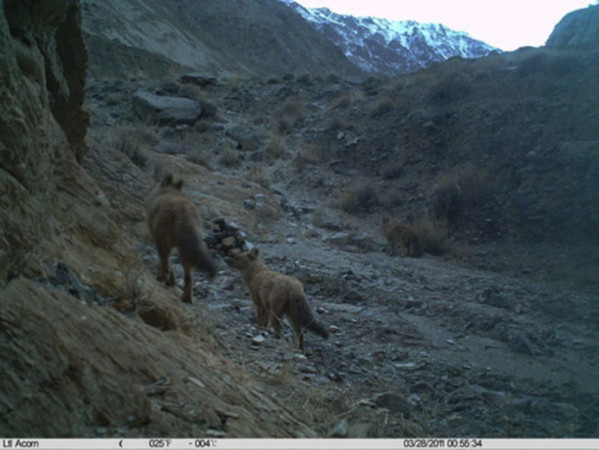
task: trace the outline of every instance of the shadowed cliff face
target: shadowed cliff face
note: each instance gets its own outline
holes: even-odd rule
[[[5,280],[22,271],[25,258],[31,258],[34,248],[39,240],[50,233],[52,221],[51,198],[57,186],[57,179],[67,174],[63,168],[84,156],[84,140],[88,118],[87,113],[82,110],[84,77],[86,66],[85,49],[81,38],[78,2],[72,0],[58,1],[25,2],[10,0],[4,2],[0,22],[0,54],[2,70],[0,89],[2,100],[0,107],[0,155],[1,169],[0,176],[2,212],[0,218],[1,229],[0,234],[0,279]]]

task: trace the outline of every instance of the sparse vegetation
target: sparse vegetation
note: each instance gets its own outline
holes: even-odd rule
[[[271,131],[267,137],[267,142],[265,147],[265,151],[267,156],[269,160],[279,159],[285,154],[285,150],[286,146],[285,137],[275,131]]]
[[[114,135],[111,140],[111,144],[118,150],[124,154],[137,166],[141,168],[146,168],[148,157],[148,147],[156,144],[161,141],[158,135],[153,128],[141,125],[135,126],[122,126],[117,128]]]
[[[371,105],[369,113],[371,117],[376,118],[387,113],[391,112],[394,108],[394,103],[392,99],[387,95],[385,95],[380,97]]]
[[[435,216],[447,220],[451,222],[455,220],[465,211],[471,208],[481,206],[488,198],[491,191],[491,183],[487,171],[470,163],[466,163],[452,171],[441,176],[435,187],[432,197],[433,208]]]
[[[250,179],[265,189],[269,189],[271,184],[271,180],[269,175],[264,167],[260,165],[253,168],[250,173]]]
[[[448,233],[446,224],[427,213],[418,216],[412,225],[412,227],[420,239],[424,252],[434,255],[439,255],[447,253],[449,250],[449,246],[447,240]]]
[[[218,163],[226,167],[234,167],[239,165],[240,159],[238,150],[231,147],[226,147],[222,152],[218,159]]]
[[[339,202],[339,207],[343,210],[350,213],[359,213],[368,211],[378,204],[378,197],[374,188],[368,183],[357,188],[350,190],[343,194]]]
[[[331,109],[346,109],[350,107],[363,100],[365,96],[362,90],[354,89],[344,93],[334,101],[331,106]]]
[[[205,119],[208,118],[215,118],[218,114],[218,107],[216,101],[212,98],[198,86],[191,84],[183,84],[180,88],[178,94],[181,96],[197,101],[202,107],[202,114],[201,118]]]
[[[277,125],[277,129],[282,133],[287,133],[297,126],[300,121],[306,116],[306,109],[302,100],[299,97],[293,96],[287,98],[282,104],[276,117]]]

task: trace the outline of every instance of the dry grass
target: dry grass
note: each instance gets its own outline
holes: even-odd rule
[[[348,191],[340,197],[338,206],[343,210],[349,213],[357,213],[366,212],[370,210],[380,202],[373,186],[367,184]]]
[[[480,206],[487,200],[492,190],[492,184],[486,170],[470,163],[467,163],[441,176],[434,189],[432,197],[433,209],[437,217],[452,221],[456,219],[465,211],[471,208]]]
[[[412,226],[419,238],[424,252],[434,255],[440,255],[448,252],[449,250],[447,239],[448,232],[447,227],[444,223],[434,218],[430,214],[426,213],[416,218]]]
[[[285,153],[286,146],[285,137],[276,131],[272,131],[268,133],[265,149],[266,156],[270,161],[281,158]]]
[[[213,118],[217,116],[219,111],[216,101],[198,86],[190,84],[183,84],[179,90],[179,95],[196,101],[202,105],[202,113],[201,118]]]
[[[294,97],[289,97],[283,101],[276,115],[276,128],[281,133],[288,133],[297,126],[306,115],[306,109],[303,101],[298,97],[292,96]]]
[[[343,94],[335,100],[333,102],[330,107],[332,109],[346,109],[355,105],[361,101],[363,101],[365,97],[363,91],[356,89],[350,91]]]
[[[259,185],[265,189],[269,189],[271,185],[271,179],[265,168],[262,166],[255,166],[250,172],[249,176],[251,180]]]
[[[149,151],[149,147],[160,142],[160,138],[156,132],[152,127],[141,125],[135,126],[121,126],[116,129],[113,136],[110,141],[111,145],[124,154],[137,166],[143,169],[147,167]]]
[[[380,97],[370,106],[369,110],[369,114],[372,118],[376,118],[386,114],[394,110],[395,104],[391,98],[387,95],[385,95]]]
[[[226,147],[222,152],[218,159],[219,164],[225,167],[235,167],[240,164],[240,160],[239,151],[231,147]]]

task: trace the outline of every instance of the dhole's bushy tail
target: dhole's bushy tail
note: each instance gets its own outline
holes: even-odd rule
[[[301,297],[294,302],[294,306],[296,310],[296,313],[300,320],[303,327],[319,335],[325,339],[329,337],[329,333],[325,326],[316,320],[305,298]]]
[[[181,234],[177,244],[181,260],[186,261],[196,267],[208,274],[211,279],[217,274],[217,267],[207,247],[196,230],[189,230],[186,232]]]

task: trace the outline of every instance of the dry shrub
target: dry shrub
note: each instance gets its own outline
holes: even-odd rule
[[[370,210],[378,204],[378,197],[374,188],[370,185],[364,185],[355,189],[347,191],[341,198],[339,202],[339,207],[343,210],[349,213],[355,213],[366,212]]]
[[[271,184],[271,179],[264,167],[260,166],[256,166],[251,170],[250,175],[250,179],[265,189],[269,189]]]
[[[179,95],[196,101],[202,105],[202,118],[213,118],[217,116],[218,112],[218,107],[216,101],[206,93],[198,86],[190,84],[185,84],[180,87],[178,94]]]
[[[434,255],[440,255],[448,252],[449,248],[447,240],[448,233],[446,224],[433,217],[430,214],[426,213],[418,217],[411,226],[419,237],[424,252]]]
[[[332,102],[331,109],[346,109],[350,107],[363,100],[364,100],[364,93],[360,90],[355,89],[350,91],[343,94]]]
[[[451,222],[455,220],[464,212],[471,208],[479,206],[487,201],[492,189],[490,180],[487,171],[470,163],[466,163],[452,171],[441,176],[434,189],[432,196],[432,203],[434,212],[437,217],[445,219]]]
[[[271,131],[268,135],[265,149],[267,157],[271,160],[277,159],[283,156],[285,152],[286,145],[285,141],[285,137],[275,131]]]
[[[287,133],[297,126],[300,121],[305,117],[306,113],[305,105],[301,99],[295,96],[293,97],[289,97],[282,103],[276,116],[278,124],[276,128],[282,133]]]
[[[240,162],[239,151],[231,147],[226,147],[223,151],[218,160],[219,164],[220,164],[226,167],[233,167],[238,166]]]
[[[378,117],[393,111],[395,105],[392,99],[388,96],[382,96],[377,99],[371,106],[369,111],[370,117],[374,118]]]
[[[137,166],[143,169],[147,166],[148,154],[148,147],[156,144],[160,142],[160,138],[153,128],[141,125],[135,126],[121,126],[117,128],[112,139],[111,144],[118,150],[124,154]]]

